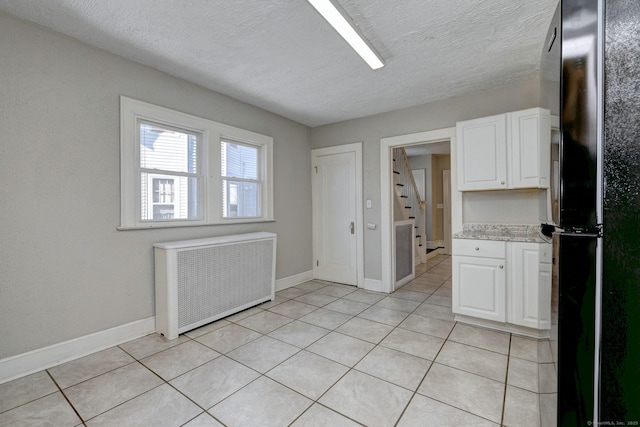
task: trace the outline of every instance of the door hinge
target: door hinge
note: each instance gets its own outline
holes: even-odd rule
[[[318,171],[318,167],[316,166],[314,166],[315,172],[317,175]]]
[[[316,260],[316,266],[319,266],[319,260]]]

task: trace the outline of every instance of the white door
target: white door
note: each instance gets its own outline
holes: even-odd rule
[[[444,250],[446,254],[451,254],[452,237],[451,214],[451,170],[443,170],[443,203],[444,207],[443,218],[444,240]]]
[[[352,285],[357,285],[357,238],[358,228],[356,222],[356,154],[352,152],[315,156],[313,178],[313,213],[314,235],[314,278]]]

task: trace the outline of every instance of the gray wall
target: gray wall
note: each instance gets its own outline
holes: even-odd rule
[[[451,127],[458,121],[465,120],[539,106],[539,79],[535,78],[529,81],[488,91],[483,91],[415,107],[323,126],[311,129],[312,149],[362,141],[363,143],[364,199],[372,199],[372,209],[364,209],[364,221],[379,224],[381,220],[380,203],[380,138]],[[365,278],[381,280],[381,243],[380,226],[374,230],[365,229]]]
[[[278,234],[277,277],[281,278],[312,270],[310,128],[294,122],[74,40],[0,13],[0,125],[2,141],[0,145],[0,219],[0,359],[155,315],[152,244],[158,242],[257,231],[270,231]],[[120,220],[119,98],[120,94],[271,136],[274,140],[275,223],[229,226],[209,226],[155,230],[117,231]]]

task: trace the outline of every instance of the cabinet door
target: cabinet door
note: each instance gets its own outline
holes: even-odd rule
[[[552,265],[545,263],[540,264],[539,277],[539,308],[539,329],[551,329],[551,298],[552,276]]]
[[[477,190],[506,189],[507,185],[506,114],[466,121],[457,123],[457,153],[458,187],[461,191]]]
[[[505,259],[459,256],[453,256],[452,260],[453,270],[452,297],[452,312],[499,322],[506,322],[505,274]]]
[[[538,329],[540,321],[541,294],[540,283],[540,253],[539,244],[533,243],[519,243],[513,242],[511,246],[509,261],[510,269],[510,322],[519,325]]]
[[[511,152],[509,166],[509,188],[548,188],[550,179],[550,139],[551,135],[549,111],[538,108],[509,113],[510,135],[510,144]]]

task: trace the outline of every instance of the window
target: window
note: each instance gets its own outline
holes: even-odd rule
[[[223,200],[222,213],[224,218],[239,217],[260,217],[260,198],[262,183],[259,171],[260,147],[225,140],[221,140],[221,174],[223,194]]]
[[[140,221],[185,220],[195,220],[202,219],[202,213],[199,209],[198,201],[201,197],[198,189],[202,187],[203,177],[201,173],[200,160],[202,156],[197,153],[202,140],[202,134],[197,132],[181,130],[162,124],[138,120],[139,143],[140,193],[141,200]]]
[[[145,228],[264,221],[273,219],[272,169],[272,138],[226,125],[127,98],[121,97],[121,228]]]

